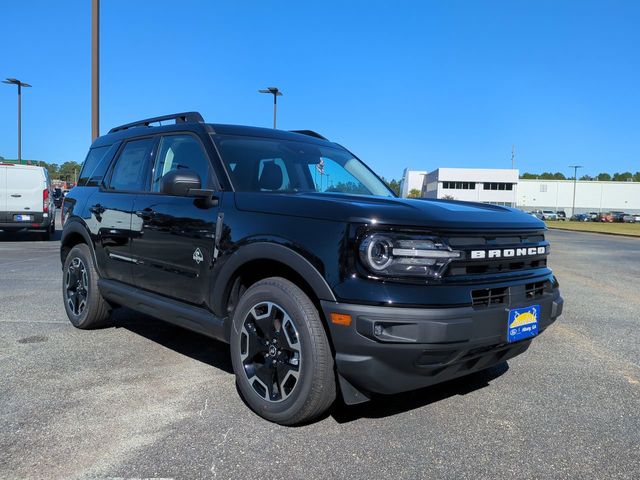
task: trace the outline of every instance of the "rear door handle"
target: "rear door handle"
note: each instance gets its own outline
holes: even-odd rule
[[[105,212],[105,208],[101,205],[99,204],[98,204],[91,206],[88,210],[96,215],[100,215]]]
[[[150,220],[156,215],[155,211],[149,208],[146,208],[143,210],[136,211],[136,215],[140,217],[144,220],[146,221]]]
[[[11,197],[18,198],[22,197],[21,196],[21,194],[12,194]]]

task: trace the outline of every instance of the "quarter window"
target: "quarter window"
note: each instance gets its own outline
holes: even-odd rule
[[[109,162],[105,160],[105,155],[109,149],[109,146],[92,148],[89,152],[84,162],[78,181],[78,185],[87,186],[95,186],[99,184],[108,166]],[[114,157],[112,153],[111,158]]]

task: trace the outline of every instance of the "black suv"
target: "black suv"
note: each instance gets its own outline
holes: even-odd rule
[[[339,392],[347,405],[363,402],[378,394],[390,394],[420,388],[490,367],[526,351],[534,337],[561,315],[563,304],[556,279],[547,265],[548,246],[544,222],[514,209],[493,205],[450,201],[397,198],[384,182],[348,150],[311,131],[286,131],[205,123],[200,115],[192,112],[154,118],[117,127],[92,143],[77,185],[64,200],[62,250],[64,304],[71,323],[80,329],[105,325],[112,308],[124,306],[229,343],[237,384],[248,405],[264,418],[287,425],[310,421],[329,408]]]

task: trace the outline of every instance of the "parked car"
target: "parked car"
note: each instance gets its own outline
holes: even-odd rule
[[[624,217],[625,213],[621,211],[611,211],[600,214],[600,221],[603,222],[611,223],[616,222],[622,222],[622,218]]]
[[[626,214],[625,212],[621,211],[612,211],[611,214],[612,214],[613,222],[623,222],[623,219]]]
[[[544,218],[544,216],[541,210],[534,210],[530,212],[529,213],[529,214],[541,220],[545,219]]]
[[[558,215],[553,211],[548,210],[546,211],[542,211],[543,219],[543,220],[547,220],[554,221],[558,220]]]
[[[623,216],[623,222],[628,223],[640,223],[640,214],[627,214]]]
[[[312,131],[285,132],[279,130],[205,123],[200,114],[192,112],[147,119],[117,127],[92,143],[77,184],[64,200],[61,250],[64,307],[72,325],[85,330],[106,323],[113,308],[129,307],[230,344],[231,361],[238,389],[249,407],[268,420],[287,425],[309,422],[327,410],[339,393],[348,405],[367,401],[373,394],[391,394],[420,388],[491,367],[524,352],[537,335],[554,322],[564,307],[557,280],[547,265],[549,247],[543,222],[510,208],[484,204],[398,198],[378,176],[348,150]]]
[[[55,208],[48,171],[44,167],[16,164],[0,164],[0,230],[7,232],[25,231],[34,232],[39,232],[44,240],[49,240],[55,231]]]
[[[590,215],[586,214],[576,214],[571,217],[571,221],[587,222],[590,221]]]
[[[52,193],[54,201],[56,208],[60,208],[62,206],[63,198],[64,200],[64,195],[62,189],[58,188],[54,188]]]
[[[562,221],[567,221],[566,212],[562,211],[558,211],[556,212],[557,218],[557,220]]]
[[[595,222],[599,221],[600,215],[598,212],[589,212],[588,217],[589,215],[589,221]]]

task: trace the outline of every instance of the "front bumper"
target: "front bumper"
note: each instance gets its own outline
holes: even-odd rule
[[[515,288],[508,303],[489,307],[419,308],[401,308],[359,305],[323,301],[322,306],[329,328],[335,350],[335,359],[345,402],[349,404],[366,401],[370,393],[391,394],[421,388],[481,370],[509,359],[527,350],[532,339],[511,343],[506,340],[509,309],[540,304],[539,332],[544,331],[562,313],[563,301],[558,288],[532,299],[525,299]],[[331,323],[331,313],[350,314],[353,322],[348,326]]]

